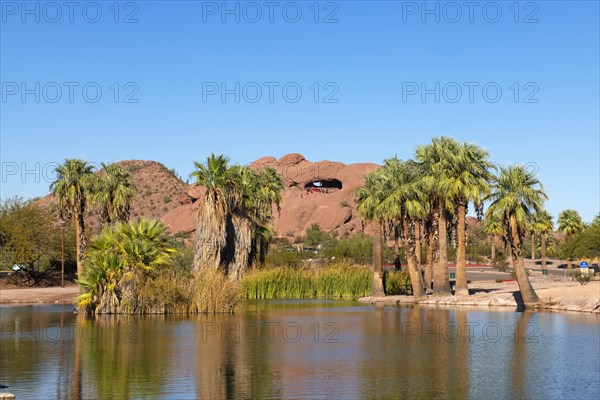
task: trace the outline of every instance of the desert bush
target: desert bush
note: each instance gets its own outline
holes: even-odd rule
[[[585,285],[589,283],[593,275],[594,274],[585,274],[580,271],[581,270],[575,269],[577,270],[570,271],[569,274],[570,277],[581,284],[581,285]]]

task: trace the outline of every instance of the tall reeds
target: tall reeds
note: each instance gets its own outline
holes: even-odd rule
[[[350,264],[341,263],[332,265],[315,267],[293,268],[285,267],[250,270],[246,273],[241,281],[242,296],[249,299],[334,298],[356,298],[368,295],[371,291],[372,277],[370,268]]]

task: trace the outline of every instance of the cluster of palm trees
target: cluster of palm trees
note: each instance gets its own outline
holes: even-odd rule
[[[249,167],[229,164],[229,160],[226,156],[211,154],[204,163],[195,162],[195,170],[191,175],[196,179],[196,183],[206,189],[205,195],[198,212],[193,267],[194,272],[212,268],[223,271],[232,281],[239,281],[247,268],[257,260],[263,263],[274,233],[272,226],[274,206],[279,212],[284,178],[274,169],[269,167],[259,170],[255,170]]]
[[[129,217],[129,212],[135,193],[134,188],[130,175],[125,168],[118,164],[102,164],[102,169],[98,175],[93,165],[81,159],[68,159],[63,163],[55,168],[56,178],[51,184],[50,189],[59,204],[59,218],[63,224],[74,220],[76,233],[77,275],[80,279],[83,275],[83,260],[86,254],[88,243],[86,232],[85,215],[90,206],[97,208],[100,212],[102,225],[118,222],[126,222]]]
[[[512,259],[524,303],[536,303],[538,299],[527,277],[521,253],[522,241],[526,229],[528,216],[543,214],[542,206],[547,197],[533,172],[520,165],[497,169],[489,160],[489,153],[473,144],[460,143],[450,137],[432,138],[432,143],[417,147],[415,160],[402,161],[396,158],[385,160],[384,165],[366,176],[364,187],[357,191],[358,210],[362,218],[373,223],[374,247],[374,274],[373,295],[383,295],[381,252],[382,234],[395,240],[396,255],[400,243],[404,245],[414,296],[419,299],[432,292],[434,296],[451,296],[448,268],[448,243],[456,246],[456,278],[455,295],[468,295],[466,272],[466,245],[467,227],[466,218],[469,204],[473,204],[478,218],[482,220],[484,200],[492,201],[486,213],[486,232],[491,235],[503,237],[509,245]],[[424,241],[427,249],[424,276],[421,272],[421,245]]]

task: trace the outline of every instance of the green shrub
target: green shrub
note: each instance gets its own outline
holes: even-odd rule
[[[388,295],[401,295],[412,294],[412,289],[410,276],[408,271],[394,271],[386,272],[384,276],[385,293]]]
[[[172,200],[170,196],[169,195],[165,195],[163,198],[163,202],[166,203],[166,204],[171,202]]]
[[[582,285],[585,285],[589,283],[593,275],[594,274],[585,274],[580,271],[580,270],[577,269],[569,272],[569,276]]]

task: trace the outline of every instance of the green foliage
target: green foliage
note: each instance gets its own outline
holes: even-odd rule
[[[323,231],[318,223],[313,223],[307,230],[304,239],[304,243],[311,246],[324,245],[328,244],[332,241],[332,237]]]
[[[243,297],[251,299],[300,298],[356,298],[368,295],[371,291],[372,279],[372,271],[368,268],[345,263],[340,263],[328,266],[313,268],[279,268],[255,269],[247,273],[241,281],[241,288]]]
[[[582,285],[587,285],[590,281],[593,275],[593,274],[582,273],[579,269],[575,269],[575,270],[569,272],[569,276]]]
[[[37,271],[44,271],[56,264],[60,264],[61,254],[61,228],[58,227],[49,211],[36,205],[31,201],[27,202],[19,198],[13,198],[0,202],[0,262],[3,267],[10,267],[15,264],[24,265]],[[65,236],[65,255],[67,266],[71,266],[75,261],[75,246],[72,226],[67,226]]]
[[[592,259],[600,257],[600,226],[597,227],[592,225],[582,232],[567,238],[565,243],[559,247],[558,252],[560,258],[576,260],[574,259],[590,258]]]
[[[163,202],[166,204],[171,202],[172,200],[170,196],[169,195],[165,195],[163,198]]]
[[[386,295],[407,295],[412,294],[412,289],[410,276],[407,271],[402,270],[400,271],[392,271],[386,272],[384,277],[385,291]]]
[[[509,267],[509,263],[505,255],[501,253],[495,255],[493,262],[492,260],[493,265],[497,270],[501,272],[505,272],[507,271]]]

